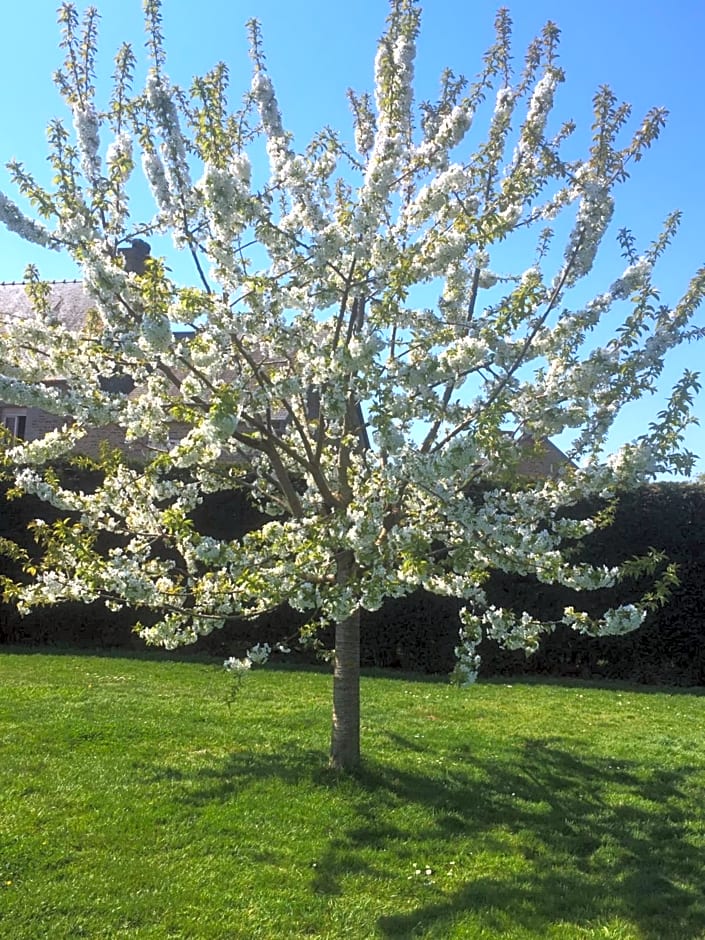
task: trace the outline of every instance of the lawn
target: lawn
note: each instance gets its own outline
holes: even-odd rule
[[[15,940],[77,938],[407,938],[606,938],[660,940],[705,939],[705,744],[702,692],[566,683],[485,682],[468,691],[391,673],[364,677],[363,689],[365,766],[358,775],[337,777],[325,768],[330,716],[330,676],[318,671],[268,667],[251,673],[234,703],[226,703],[229,678],[217,663],[3,651],[0,659],[0,937]]]

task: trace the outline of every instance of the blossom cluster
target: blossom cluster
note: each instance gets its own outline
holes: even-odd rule
[[[258,644],[249,649],[243,658],[229,657],[224,661],[224,668],[229,672],[237,676],[244,674],[250,670],[253,665],[262,665],[267,662],[271,653],[271,647],[268,643]]]

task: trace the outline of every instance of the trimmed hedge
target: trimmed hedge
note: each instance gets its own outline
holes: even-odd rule
[[[493,641],[484,641],[480,647],[483,675],[546,675],[620,679],[650,684],[705,685],[705,485],[664,483],[645,486],[621,499],[612,526],[598,531],[582,542],[579,557],[587,561],[612,565],[656,547],[677,564],[680,582],[667,605],[648,616],[641,629],[622,637],[595,638],[583,636],[562,625],[543,639],[537,652],[528,658],[524,653],[501,650]],[[419,592],[401,601],[389,602],[378,615],[366,617],[363,629],[364,655],[368,663],[434,671],[451,671],[457,630],[457,602]],[[608,607],[636,600],[649,586],[648,579],[584,594],[525,578],[495,572],[487,585],[488,602],[520,612],[524,609],[544,620],[559,619],[565,606],[583,607],[597,616]]]
[[[667,606],[650,615],[641,629],[624,637],[585,638],[562,626],[543,640],[537,653],[528,658],[522,653],[502,651],[491,641],[481,645],[484,675],[542,674],[564,676],[617,678],[636,682],[705,685],[705,485],[668,483],[645,486],[621,499],[612,527],[596,532],[583,542],[579,553],[584,560],[612,564],[656,547],[679,565],[680,583]],[[419,591],[404,598],[389,600],[380,611],[362,613],[362,656],[364,664],[438,673],[451,671],[458,630],[458,602]],[[133,611],[108,612],[102,604],[67,604],[58,609],[41,609],[21,619],[13,609],[0,604],[0,643],[56,644],[95,648],[116,647],[139,649],[145,645],[131,628],[140,614]],[[548,619],[558,618],[565,605],[585,606],[595,612],[636,598],[647,585],[643,583],[584,595],[523,578],[494,573],[488,586],[489,602]],[[306,617],[285,607],[253,622],[232,621],[223,629],[199,640],[194,649],[221,655],[239,651],[258,641],[276,642],[295,633]],[[208,498],[195,514],[197,527],[217,537],[234,537],[260,524],[262,519],[242,493],[220,493]],[[34,544],[26,530],[27,523],[39,515],[49,520],[57,514],[30,497],[8,501],[0,489],[0,534],[30,548]],[[12,563],[0,557],[0,570],[11,571]]]

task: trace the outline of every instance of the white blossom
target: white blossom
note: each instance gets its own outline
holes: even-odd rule
[[[76,105],[73,109],[73,124],[75,130],[82,171],[87,180],[92,183],[96,182],[101,172],[101,162],[99,154],[100,146],[100,120],[93,104],[83,106]]]
[[[251,669],[253,662],[248,655],[241,659],[231,656],[224,661],[224,667],[227,671],[236,675],[240,675],[246,673]]]
[[[151,150],[145,150],[142,155],[142,167],[156,205],[160,212],[167,216],[172,212],[172,200],[163,164],[158,154]]]
[[[24,214],[14,202],[7,197],[4,193],[0,192],[0,221],[10,230],[26,241],[40,245],[58,248],[58,243],[52,243],[51,233],[40,223]]]

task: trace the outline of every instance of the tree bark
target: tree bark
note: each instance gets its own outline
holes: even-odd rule
[[[351,770],[358,766],[360,761],[360,613],[358,609],[348,618],[336,624],[335,631],[335,652],[333,686],[333,706],[330,766],[337,770]]]
[[[330,765],[333,769],[346,771],[354,769],[360,764],[360,612],[358,608],[346,619],[335,625],[335,651],[333,685],[333,706]],[[345,581],[352,575],[354,562],[350,554],[346,553],[339,563],[338,580]]]

